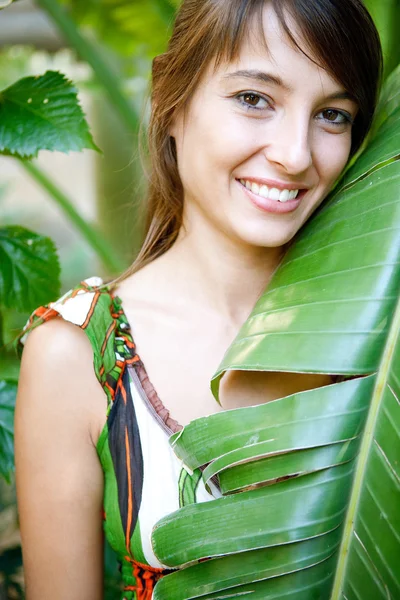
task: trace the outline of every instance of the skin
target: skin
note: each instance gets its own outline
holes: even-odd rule
[[[168,252],[120,284],[117,293],[121,297],[140,354],[158,394],[175,419],[184,424],[194,418],[221,410],[209,392],[209,381],[223,355],[279,263],[285,245],[318,207],[347,162],[351,139],[351,124],[337,116],[343,110],[354,118],[357,108],[350,98],[327,99],[331,95],[345,92],[333,78],[292,46],[278,26],[274,13],[266,6],[264,25],[269,54],[253,29],[236,62],[214,70],[211,64],[184,113],[176,116],[170,132],[176,139],[179,168],[184,187],[184,225],[176,243]],[[92,369],[92,351],[84,333],[74,326],[57,319],[31,332],[24,351],[16,413],[16,450],[17,484],[28,600],[102,599],[102,530],[101,517],[103,477],[95,446],[105,420],[106,399]],[[239,374],[224,376],[221,396],[223,409],[264,402],[290,393],[330,383],[328,376],[286,373]],[[262,179],[308,188],[297,209],[287,214],[272,214],[259,209],[238,179]],[[260,79],[260,72],[280,77],[285,86]]]

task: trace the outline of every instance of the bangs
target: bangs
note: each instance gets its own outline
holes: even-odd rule
[[[310,60],[318,66],[329,72],[332,77],[340,82],[341,69],[336,69],[332,61],[332,43],[333,39],[340,43],[337,36],[338,28],[337,17],[332,24],[332,9],[328,13],[321,2],[320,11],[317,3],[307,7],[307,2],[292,0],[236,0],[225,4],[225,11],[221,11],[219,23],[215,23],[217,48],[210,49],[215,59],[215,70],[222,64],[234,61],[238,58],[244,41],[254,38],[254,42],[269,52],[263,24],[263,10],[268,3],[273,9],[280,25],[294,47],[301,52]],[[295,31],[288,23],[288,19],[296,24]],[[333,3],[329,1],[331,8]]]
[[[255,41],[263,45],[268,53],[268,46],[264,31],[263,22],[263,11],[266,4],[266,0],[233,0],[230,4],[225,2],[225,11],[221,12],[221,22],[217,26],[218,31],[217,38],[218,47],[214,49],[215,64],[215,68],[224,63],[228,63],[234,61],[239,57],[240,51],[246,39],[251,39],[255,34],[256,38]]]

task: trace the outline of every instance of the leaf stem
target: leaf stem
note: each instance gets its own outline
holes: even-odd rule
[[[24,160],[20,160],[21,165],[38,184],[47,192],[63,211],[82,236],[95,251],[102,262],[107,271],[114,275],[122,271],[126,266],[122,261],[115,253],[111,247],[102,237],[99,232],[82,217],[75,208],[71,200],[37,165],[30,161]]]
[[[331,600],[338,600],[343,598],[343,585],[351,544],[355,531],[357,510],[364,480],[365,472],[373,439],[376,422],[380,409],[382,396],[384,393],[391,364],[399,336],[400,326],[400,299],[399,299],[394,315],[387,340],[387,343],[381,361],[377,377],[361,445],[355,473],[353,486],[349,502],[349,506],[344,525],[344,530],[332,593]]]
[[[64,37],[78,53],[80,57],[88,63],[92,68],[98,81],[101,83],[121,117],[126,124],[133,133],[137,134],[139,130],[139,118],[134,108],[123,91],[120,84],[121,79],[106,62],[102,57],[100,49],[93,44],[81,33],[73,20],[68,14],[66,10],[60,6],[59,0],[37,0],[37,4],[48,13]]]

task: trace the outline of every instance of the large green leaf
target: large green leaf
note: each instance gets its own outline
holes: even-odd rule
[[[377,108],[372,130],[373,135],[379,130],[382,125],[395,111],[400,105],[400,64],[397,67],[386,80],[380,98]]]
[[[14,433],[14,427],[13,423],[14,417],[14,410],[17,386],[16,382],[10,381],[0,381],[0,475],[10,482],[10,475],[14,467],[14,447],[13,443]]]
[[[71,151],[79,151],[85,148],[97,150],[92,138],[82,110],[77,98],[77,90],[69,80],[62,74],[58,72],[48,71],[44,75],[24,78],[0,93],[0,153],[14,155],[24,158],[36,156],[40,150],[60,151],[67,153]]]
[[[304,227],[226,355],[211,385],[217,397],[220,380],[228,370],[323,373],[343,376],[346,380],[253,407],[222,412],[194,421],[170,439],[176,454],[189,470],[201,467],[206,486],[219,479],[222,497],[206,503],[187,506],[157,522],[151,541],[161,563],[179,570],[159,580],[154,593],[155,600],[179,600],[246,597],[267,600],[282,598],[333,600],[379,600],[400,598],[400,374],[400,160],[400,114],[397,106],[383,104],[380,109],[387,112],[367,148],[314,218]]]
[[[54,244],[50,239],[18,226],[0,228],[0,305],[20,311],[30,312],[36,307],[45,303],[59,294],[59,283],[60,267]]]

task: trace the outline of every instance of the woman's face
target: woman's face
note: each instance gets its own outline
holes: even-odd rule
[[[222,65],[216,70],[211,66],[199,84],[184,113],[175,118],[171,133],[176,141],[179,171],[184,190],[184,221],[189,230],[200,220],[238,242],[259,247],[276,247],[288,243],[326,196],[348,160],[351,144],[351,123],[357,113],[357,106],[338,82],[293,46],[281,28],[273,9],[266,4],[264,12],[264,28],[268,51],[254,28],[244,45],[236,62]]]

